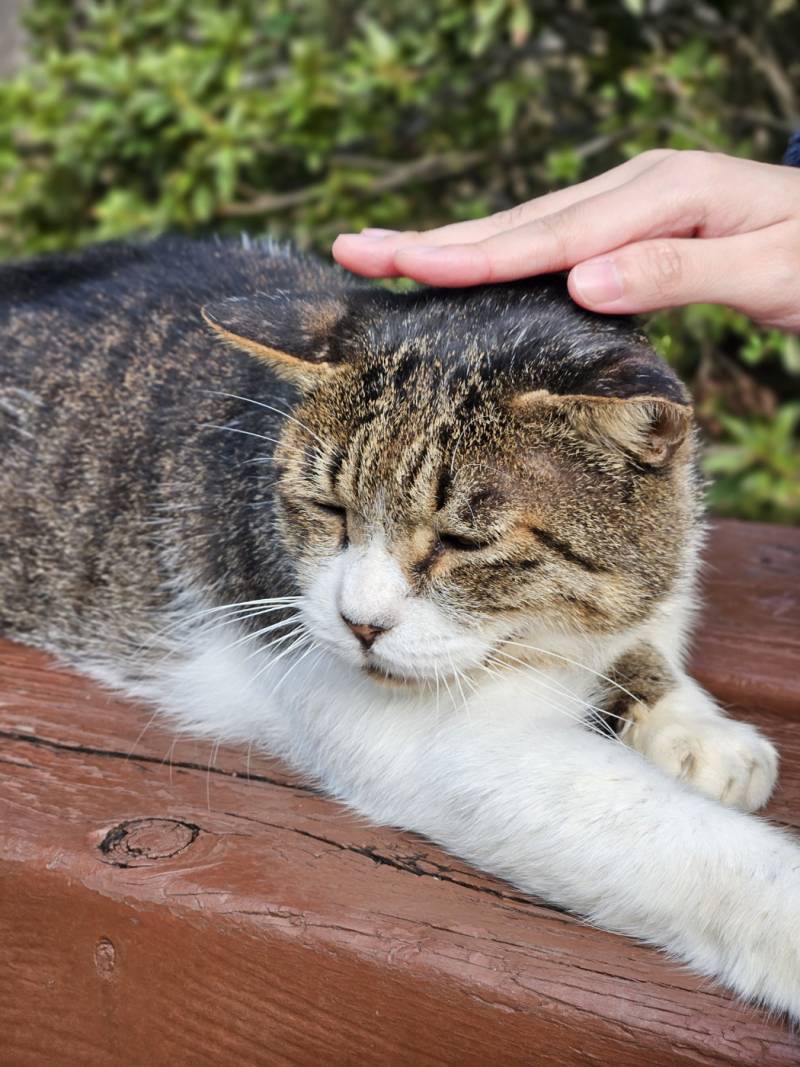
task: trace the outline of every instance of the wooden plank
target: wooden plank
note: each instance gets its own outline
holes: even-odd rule
[[[645,947],[592,928],[474,870],[421,839],[357,820],[268,758],[173,737],[149,721],[150,712],[112,696],[30,650],[0,642],[0,1031],[5,1048],[0,1060],[14,1065],[184,1063],[613,1064],[787,1064],[800,1062],[799,1037]],[[800,724],[783,714],[745,715],[766,725],[783,753],[781,789],[769,809],[774,818],[796,827],[800,821]],[[775,621],[759,619],[760,639]]]
[[[243,1041],[228,1002],[239,1001],[250,1034],[259,1033],[270,1054],[255,1062],[310,1062],[327,1048],[331,1062],[448,1063],[488,1063],[501,1047],[504,1063],[570,1063],[569,1051],[604,1055],[603,1063],[639,1064],[645,1048],[652,1063],[793,1063],[800,1048],[792,1036],[646,949],[583,924],[456,864],[424,841],[357,821],[325,799],[297,788],[221,773],[187,767],[26,741],[7,741],[2,752],[0,868],[11,881],[2,892],[3,966],[11,987],[2,993],[0,1017],[15,1063],[44,1063],[40,1047],[61,1047],[67,1064],[120,1061],[102,997],[114,999],[117,1013],[139,1004],[150,1061],[158,1062],[177,1017],[191,1018],[196,1055],[213,1063],[222,1042],[246,1062],[254,1062],[253,1046]],[[303,1056],[294,1061],[288,1041],[303,1003]],[[342,1026],[333,1027],[330,1002],[342,1004]],[[258,1011],[261,997],[269,1006],[271,1022],[264,1023]],[[108,852],[109,837],[133,842]],[[375,1019],[387,1020],[387,1031],[372,1032]],[[756,1041],[769,1058],[752,1059]],[[153,1014],[152,1002],[168,1006]]]
[[[731,521],[716,523],[705,551],[702,574],[705,605],[697,624],[692,665],[697,678],[727,703],[746,705],[800,719],[800,532],[797,528]]]

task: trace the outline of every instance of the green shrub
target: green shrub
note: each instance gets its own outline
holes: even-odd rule
[[[28,10],[31,62],[17,77],[0,83],[0,257],[45,252],[135,232],[270,230],[324,250],[338,230],[374,225],[421,227],[506,207],[548,188],[588,176],[651,146],[702,147],[777,161],[794,124],[800,124],[800,9],[796,0],[769,3],[553,0],[433,0],[429,4],[355,0],[33,0]],[[710,502],[721,513],[788,522],[800,518],[797,387],[800,380],[799,340],[757,330],[739,315],[717,308],[699,307],[653,318],[650,336],[693,386],[710,443],[706,465],[716,478]]]

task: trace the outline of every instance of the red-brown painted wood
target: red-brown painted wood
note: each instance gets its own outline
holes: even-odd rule
[[[0,642],[0,1063],[23,1067],[80,1064],[540,1064],[547,1065],[800,1064],[800,1037],[645,947],[592,928],[468,867],[417,837],[369,825],[313,791],[271,759],[174,737],[150,721],[150,711],[117,699],[31,650]],[[708,549],[720,569],[712,573],[696,671],[724,699],[743,693],[751,704],[767,678],[766,710],[740,712],[773,735],[783,756],[781,785],[768,814],[788,826],[800,826],[800,721],[796,701],[800,588],[800,532],[724,523]]]
[[[704,554],[703,581],[706,604],[697,624],[692,668],[699,679],[724,701],[752,706],[794,717],[800,717],[800,532],[797,528],[731,521],[717,523]]]

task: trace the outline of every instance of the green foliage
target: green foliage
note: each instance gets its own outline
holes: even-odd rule
[[[337,231],[368,225],[417,228],[507,207],[542,191],[589,176],[649,147],[706,148],[777,161],[793,124],[800,123],[800,9],[797,0],[705,0],[702,4],[651,0],[431,0],[429,4],[351,0],[32,0],[28,13],[31,61],[19,75],[0,84],[0,257],[45,252],[135,232],[270,230],[324,250]],[[800,381],[799,340],[756,330],[740,316],[723,309],[700,307],[654,317],[650,336],[693,386],[710,444],[706,467],[717,477],[710,500],[719,512],[784,521],[800,519],[797,394]]]
[[[714,479],[710,491],[710,502],[721,514],[735,514],[747,518],[779,520],[787,516],[800,514],[800,456],[796,447],[797,433],[800,422],[800,403],[788,402],[770,419],[738,419],[731,416],[720,416],[729,441],[716,446],[707,456],[706,469]]]

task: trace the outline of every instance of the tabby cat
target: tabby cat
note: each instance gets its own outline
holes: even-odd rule
[[[479,866],[615,931],[653,942],[748,997],[800,1017],[800,846],[749,813],[769,798],[778,769],[774,749],[754,728],[728,719],[683,669],[702,525],[691,408],[682,385],[627,321],[585,313],[570,302],[560,277],[475,289],[392,293],[271,243],[166,241],[109,247],[0,269],[0,502],[0,631],[51,651],[102,681],[155,703],[179,727],[204,737],[263,745],[368,818],[418,831]]]

